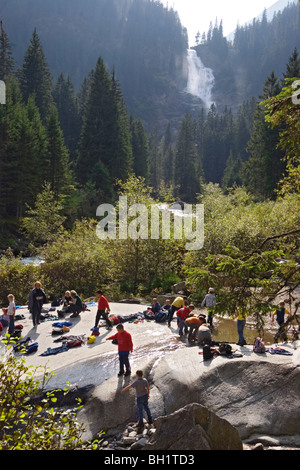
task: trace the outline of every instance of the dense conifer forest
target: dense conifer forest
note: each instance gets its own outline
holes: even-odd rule
[[[0,247],[7,257],[8,247],[15,253],[40,253],[48,260],[43,269],[50,269],[43,275],[58,287],[58,278],[66,288],[70,277],[77,279],[70,265],[68,273],[62,274],[57,263],[63,261],[62,248],[65,242],[71,253],[76,245],[81,247],[80,255],[90,262],[89,273],[97,272],[97,266],[110,264],[107,255],[115,252],[116,246],[97,247],[92,237],[97,206],[102,203],[116,203],[120,194],[127,194],[136,202],[137,194],[146,201],[172,202],[179,199],[185,202],[205,201],[209,209],[213,199],[225,218],[236,220],[236,200],[247,212],[251,206],[251,233],[242,226],[246,246],[241,246],[235,229],[219,243],[220,232],[215,227],[208,236],[207,245],[197,262],[204,263],[205,255],[222,251],[225,241],[247,251],[260,237],[269,235],[259,214],[268,213],[270,232],[277,226],[270,207],[282,215],[287,210],[293,212],[290,222],[283,223],[287,232],[300,222],[296,220],[298,193],[295,175],[299,164],[299,142],[296,137],[297,120],[286,119],[269,109],[270,103],[280,103],[300,76],[300,24],[298,3],[291,5],[268,22],[265,16],[249,25],[237,27],[233,43],[223,36],[222,21],[218,21],[199,37],[195,49],[206,65],[212,68],[215,74],[214,103],[208,111],[185,94],[187,34],[176,12],[150,0],[88,1],[47,1],[27,0],[25,9],[16,8],[21,2],[0,0],[0,10],[3,16],[0,44],[0,79],[6,83],[6,105],[0,108]],[[162,284],[167,277],[170,282],[192,274],[196,259],[185,259],[183,246],[154,245],[136,246],[128,243],[118,248],[118,266],[111,267],[108,275],[102,267],[102,281],[109,284],[117,280],[124,290],[135,291],[146,285],[148,290]],[[134,252],[135,269],[130,277],[124,274]],[[77,289],[93,290],[93,284],[84,287],[78,278]],[[285,111],[293,117],[299,107],[291,106]],[[85,246],[81,233],[86,234],[90,247]],[[97,261],[90,261],[92,247]],[[156,269],[150,264],[156,258]]]

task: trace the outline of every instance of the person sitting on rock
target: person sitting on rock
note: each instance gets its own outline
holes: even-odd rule
[[[64,313],[68,313],[69,311],[69,305],[73,303],[73,299],[71,295],[71,292],[67,290],[65,293],[65,295],[62,300],[63,306],[61,312]]]
[[[70,304],[69,309],[72,313],[70,316],[71,317],[77,317],[83,310],[83,303],[80,297],[75,290],[72,290],[71,293],[71,297],[72,295],[73,302]]]
[[[151,311],[156,315],[161,309],[161,305],[160,304],[157,300],[157,298],[153,298],[153,302],[151,307]]]
[[[166,299],[166,303],[163,305],[162,310],[167,312],[169,315],[169,313],[171,309],[171,303],[170,299]]]

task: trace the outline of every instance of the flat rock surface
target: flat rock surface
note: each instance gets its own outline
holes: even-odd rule
[[[52,321],[43,322],[35,328],[32,325],[31,316],[26,309],[19,309],[17,314],[23,314],[26,318],[15,322],[23,325],[23,338],[29,337],[39,343],[38,352],[24,357],[28,365],[47,367],[48,371],[54,373],[47,386],[48,389],[65,388],[67,383],[74,387],[83,388],[91,385],[95,387],[79,415],[80,420],[87,425],[86,439],[92,439],[100,429],[113,430],[137,419],[135,397],[133,389],[121,396],[120,389],[132,382],[136,369],[142,369],[149,381],[151,390],[149,405],[154,418],[172,413],[190,403],[200,403],[234,426],[244,441],[254,442],[262,438],[273,445],[300,445],[299,413],[300,359],[299,342],[279,344],[285,349],[293,355],[261,354],[254,354],[252,344],[242,347],[232,344],[235,351],[243,356],[236,358],[219,356],[207,361],[203,361],[202,350],[198,345],[189,345],[185,339],[179,339],[176,318],[170,327],[150,321],[136,323],[124,322],[125,329],[132,334],[134,350],[130,357],[132,377],[117,377],[119,367],[117,346],[105,339],[116,332],[116,328],[109,330],[104,326],[100,328],[100,334],[93,344],[86,344],[56,355],[40,356],[49,347],[53,348],[61,346],[61,342],[54,342],[60,335],[52,335]],[[69,321],[73,324],[64,336],[85,334],[88,338],[94,323],[97,308],[94,304],[89,311],[84,312],[77,318],[66,317],[55,321]],[[115,315],[126,315],[143,311],[147,307],[142,305],[111,303],[111,312]]]

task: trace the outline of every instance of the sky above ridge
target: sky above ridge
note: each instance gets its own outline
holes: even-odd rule
[[[195,36],[199,30],[201,34],[208,31],[211,20],[214,25],[217,16],[218,21],[223,20],[223,25],[224,35],[226,36],[234,31],[238,23],[241,25],[251,20],[262,12],[264,8],[268,8],[276,2],[276,0],[211,0],[207,1],[203,0],[160,0],[165,5],[171,7],[178,12],[181,22],[188,30],[190,47],[195,45]]]

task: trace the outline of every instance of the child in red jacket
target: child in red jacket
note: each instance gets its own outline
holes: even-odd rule
[[[118,340],[118,350],[120,366],[120,370],[118,376],[124,375],[124,366],[126,369],[125,376],[130,375],[131,371],[129,360],[129,353],[133,351],[133,346],[131,334],[124,330],[123,324],[118,324],[116,328],[119,331],[115,334],[105,339],[108,340]]]

